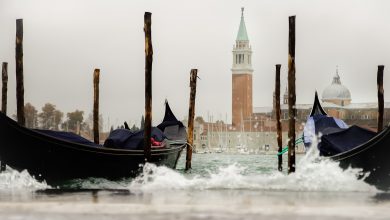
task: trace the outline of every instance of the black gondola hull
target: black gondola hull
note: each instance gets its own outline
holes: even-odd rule
[[[94,147],[70,142],[51,137],[29,129],[20,126],[15,122],[4,115],[0,113],[0,161],[4,162],[9,166],[19,171],[26,170],[32,175],[39,180],[46,180],[48,183],[78,178],[99,177],[97,178],[116,179],[134,176],[142,169],[141,166],[145,163],[143,150],[131,150],[113,149],[102,147]],[[178,160],[183,149],[187,145],[183,144],[176,145],[172,144],[168,148],[152,150],[151,163],[166,166],[171,168],[175,168]]]
[[[332,159],[340,162],[340,166],[345,169],[349,167],[356,168],[360,168],[364,173],[361,177],[365,177],[365,181],[370,184],[374,185],[378,188],[384,190],[388,190],[390,187],[390,128],[386,128],[386,129],[367,142],[349,151],[344,152],[330,157]]]
[[[383,131],[378,134],[368,141],[350,150],[328,157],[333,160],[339,162],[340,167],[346,169],[350,167],[354,168],[358,168],[363,171],[360,178],[364,178],[366,182],[382,190],[390,190],[390,127],[386,127]],[[320,103],[316,91],[312,110],[310,116],[319,114],[323,115],[327,115]]]

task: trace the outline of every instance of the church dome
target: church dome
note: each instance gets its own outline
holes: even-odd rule
[[[325,88],[325,89],[322,94],[322,101],[332,102],[337,101],[351,101],[351,94],[348,88],[341,84],[340,78],[338,74],[338,71],[336,71],[336,73],[334,77],[333,78],[332,84]]]

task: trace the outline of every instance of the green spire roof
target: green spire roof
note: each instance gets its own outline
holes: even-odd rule
[[[245,24],[243,12],[244,12],[244,8],[242,6],[241,11],[242,11],[240,24],[239,29],[236,40],[239,41],[249,41]]]

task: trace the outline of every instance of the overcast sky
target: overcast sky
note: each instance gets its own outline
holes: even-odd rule
[[[385,101],[390,101],[390,65],[390,1],[367,0],[216,0],[110,0],[0,0],[0,62],[9,62],[9,114],[16,112],[15,85],[15,19],[24,18],[24,56],[25,102],[29,102],[39,109],[47,102],[51,102],[64,112],[80,109],[88,113],[92,111],[92,76],[94,68],[101,68],[100,109],[106,123],[109,117],[111,124],[118,124],[125,120],[131,123],[138,123],[144,110],[144,45],[143,16],[145,11],[152,11],[152,38],[154,51],[153,74],[153,119],[156,124],[163,118],[163,102],[167,98],[177,116],[182,119],[188,114],[189,92],[189,74],[191,68],[199,68],[199,78],[197,90],[196,114],[206,117],[208,113],[216,119],[231,120],[231,81],[232,51],[240,21],[241,7],[245,7],[245,21],[253,53],[253,107],[272,106],[272,93],[274,89],[275,64],[282,63],[282,93],[285,89],[287,78],[288,27],[288,16],[296,14],[296,49],[297,103],[311,103],[315,89],[321,94],[324,88],[330,84],[337,64],[342,83],[350,89],[353,102],[376,102],[376,79],[377,65],[385,64]]]

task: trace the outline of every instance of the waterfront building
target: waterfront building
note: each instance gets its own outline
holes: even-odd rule
[[[246,28],[244,17],[244,8],[241,8],[241,19],[237,36],[235,44],[232,51],[233,55],[232,76],[232,125],[237,128],[241,128],[243,125],[243,119],[249,117],[253,114],[252,95],[252,76],[253,72],[252,63],[252,48],[251,48]]]
[[[241,18],[237,35],[232,53],[233,57],[232,70],[232,119],[231,124],[223,121],[213,121],[209,118],[206,122],[200,116],[195,120],[194,137],[194,149],[198,152],[229,152],[260,153],[276,151],[277,147],[276,136],[275,105],[275,98],[273,106],[257,107],[253,107],[252,92],[252,78],[254,71],[252,67],[252,51],[245,23],[244,14],[244,8],[241,8]],[[358,125],[373,130],[377,130],[377,102],[367,103],[353,103],[350,90],[342,83],[338,69],[337,67],[331,83],[321,93],[321,104],[324,109],[329,115],[343,120],[349,125]],[[305,104],[296,104],[297,113],[296,124],[297,137],[302,134],[303,128],[311,109],[313,102]],[[287,145],[288,117],[288,94],[286,88],[281,101],[281,117],[283,134],[283,144]],[[390,102],[385,102],[384,123],[387,124],[390,122]],[[298,146],[298,152],[304,152],[304,146]]]

